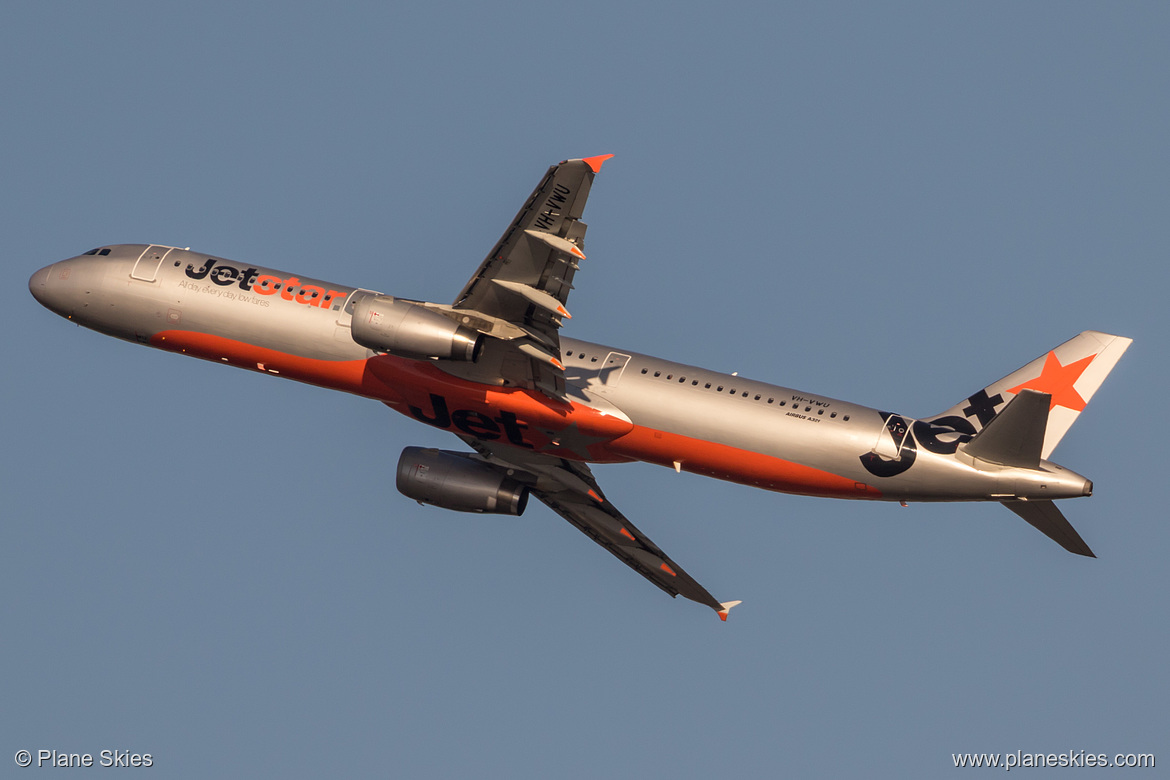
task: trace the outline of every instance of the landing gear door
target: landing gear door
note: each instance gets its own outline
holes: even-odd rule
[[[874,446],[871,451],[880,457],[890,460],[900,459],[903,448],[909,439],[911,427],[914,421],[895,414],[889,414]]]

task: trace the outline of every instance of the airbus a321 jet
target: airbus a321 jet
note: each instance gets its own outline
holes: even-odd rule
[[[998,501],[1072,553],[1094,555],[1053,501],[1092,494],[1091,481],[1047,459],[1129,345],[1131,339],[1087,330],[941,413],[919,419],[562,336],[570,290],[585,258],[583,208],[604,156],[561,162],[550,169],[451,305],[411,300],[163,245],[109,245],[48,266],[34,273],[28,285],[39,303],[76,323],[125,340],[258,372],[364,396],[462,439],[470,452],[406,447],[397,465],[397,489],[420,502],[460,511],[520,515],[532,495],[663,591],[709,606],[724,619],[738,601],[720,602],[622,514],[601,490],[588,464],[642,461],[774,491],[824,497],[892,501]]]

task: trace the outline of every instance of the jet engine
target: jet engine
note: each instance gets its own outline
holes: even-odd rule
[[[356,297],[351,324],[351,335],[357,343],[370,349],[410,358],[434,358],[464,361],[475,361],[483,345],[483,335],[423,306],[388,296],[370,294]]]
[[[458,511],[500,514],[521,515],[525,509],[529,494],[528,488],[506,474],[504,470],[494,467],[467,454],[408,446],[401,454],[397,469],[397,489],[403,494],[420,502]]]

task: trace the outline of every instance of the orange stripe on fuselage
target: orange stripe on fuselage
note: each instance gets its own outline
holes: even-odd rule
[[[825,471],[760,453],[636,425],[630,433],[606,445],[609,451],[634,459],[669,466],[678,461],[684,470],[724,480],[783,492],[817,496],[876,499],[881,497],[881,492],[869,485]]]
[[[410,408],[414,407],[427,416],[435,416],[434,396],[440,396],[450,419],[438,427],[458,433],[475,435],[469,428],[488,426],[500,428],[496,414],[511,412],[528,448],[555,456],[581,460],[586,452],[590,462],[627,462],[629,458],[604,452],[603,444],[630,431],[632,426],[627,420],[603,414],[587,406],[562,402],[535,391],[474,383],[445,373],[429,362],[384,355],[355,360],[328,360],[303,357],[218,336],[190,331],[171,330],[158,333],[150,339],[152,346],[209,360],[279,375],[294,380],[377,399],[406,416],[417,417]],[[497,433],[504,444],[506,429]],[[490,434],[481,438],[497,438]]]
[[[635,425],[578,403],[568,404],[531,390],[480,384],[449,375],[428,362],[384,355],[354,360],[327,360],[303,357],[218,336],[188,331],[162,331],[151,338],[151,346],[208,360],[278,374],[282,377],[380,400],[404,415],[413,416],[411,405],[433,416],[433,395],[442,396],[449,412],[461,411],[492,418],[504,412],[512,414],[523,429],[523,440],[537,451],[564,458],[594,462],[624,462],[639,460],[667,466],[678,460],[686,471],[771,490],[810,495],[857,498],[879,498],[882,493],[872,487],[822,470],[743,449]],[[574,449],[574,436],[594,440]],[[462,434],[454,425],[438,426]],[[581,449],[590,456],[583,459]]]
[[[304,357],[210,334],[178,330],[157,332],[151,339],[151,345],[161,349],[218,362],[226,362],[233,366],[270,373],[274,372],[285,378],[378,399],[390,403],[400,403],[402,399],[394,390],[367,371],[365,359],[349,360],[324,360]]]

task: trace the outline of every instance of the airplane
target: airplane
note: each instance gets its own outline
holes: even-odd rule
[[[723,621],[740,601],[720,602],[621,513],[604,494],[588,464],[641,461],[777,492],[857,500],[999,502],[1073,554],[1096,557],[1054,502],[1092,494],[1092,482],[1048,458],[1133,340],[1087,330],[940,413],[917,418],[563,336],[570,290],[585,258],[582,214],[595,176],[610,155],[563,161],[551,167],[451,305],[401,298],[170,246],[129,244],[103,246],[37,270],[28,281],[32,295],[49,310],[98,332],[155,348],[374,399],[396,411],[461,438],[468,451],[405,447],[397,464],[396,483],[399,492],[423,504],[468,512],[521,515],[532,495],[660,589],[713,608]]]

